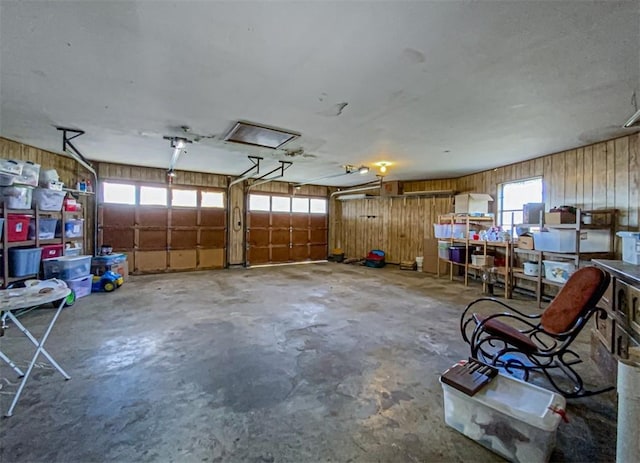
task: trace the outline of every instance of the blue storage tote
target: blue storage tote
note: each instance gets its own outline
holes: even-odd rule
[[[64,280],[68,287],[74,291],[76,298],[80,298],[91,294],[92,286],[93,275],[89,274],[89,275],[73,279],[68,280]]]
[[[91,256],[78,256],[77,257],[67,256],[43,260],[44,275],[45,279],[54,278],[65,280],[70,280],[86,276],[90,274]]]
[[[61,224],[56,227],[56,236],[62,236],[62,229],[64,229],[64,237],[69,238],[78,238],[83,236],[84,223],[84,219],[69,219],[64,222],[64,228]]]
[[[42,252],[41,248],[17,248],[9,249],[9,275],[12,277],[20,277],[38,274],[39,270]]]
[[[54,218],[48,218],[40,217],[39,220],[39,239],[53,239],[55,235],[58,219]],[[35,239],[35,219],[30,219],[28,239]]]

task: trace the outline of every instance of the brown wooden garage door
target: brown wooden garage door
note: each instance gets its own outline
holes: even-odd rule
[[[322,260],[327,258],[328,248],[328,231],[327,202],[325,198],[307,198],[257,194],[250,194],[249,198],[247,239],[248,245],[248,261],[251,265],[271,263],[297,262],[311,260]]]
[[[101,190],[101,201],[99,213],[99,244],[111,244],[115,250],[128,253],[130,270],[136,272],[154,272],[223,267],[225,263],[226,227],[224,191],[192,187],[173,187],[169,189],[165,186],[127,183],[103,182]]]

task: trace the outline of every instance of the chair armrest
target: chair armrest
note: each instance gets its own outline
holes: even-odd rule
[[[509,310],[509,312],[500,312],[487,318],[494,318],[494,315],[511,317],[516,319],[520,319],[512,314],[514,313],[523,318],[533,320],[541,318],[541,314],[525,314],[505,303],[497,299],[488,297],[484,297],[475,300],[468,304],[461,315],[460,322],[460,331],[465,342],[470,343],[471,341],[468,337],[466,331],[467,325],[473,320],[473,315],[470,311],[475,305],[484,302],[492,303]],[[535,326],[525,320],[520,320],[531,327]]]

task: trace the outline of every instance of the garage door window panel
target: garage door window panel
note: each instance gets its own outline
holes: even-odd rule
[[[197,207],[197,190],[177,189],[172,189],[172,201],[171,203],[172,207],[189,207],[193,208]]]
[[[327,212],[327,200],[325,199],[311,198],[310,201],[310,212],[313,214],[326,214]]]
[[[291,198],[287,197],[274,196],[272,197],[271,212],[291,212]]]
[[[249,211],[270,211],[271,207],[270,203],[271,197],[267,195],[263,195],[249,194]]]
[[[307,198],[296,198],[295,196],[292,200],[292,212],[295,213],[305,213],[305,214],[309,213],[309,199]]]
[[[119,183],[103,182],[103,202],[109,204],[136,205],[136,186],[132,184]]]
[[[225,206],[224,199],[224,193],[220,192],[201,191],[201,208],[218,208],[223,209]]]
[[[163,187],[141,186],[140,189],[140,199],[139,204],[143,206],[167,206],[167,189]]]

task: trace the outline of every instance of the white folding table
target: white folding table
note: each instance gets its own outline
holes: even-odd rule
[[[57,280],[46,280],[24,288],[0,290],[0,311],[2,311],[1,321],[4,329],[7,318],[11,320],[20,331],[29,339],[36,349],[25,373],[0,349],[0,359],[4,360],[22,379],[11,404],[5,416],[11,416],[35,364],[40,354],[45,356],[52,366],[56,368],[65,379],[70,379],[70,377],[53,358],[44,347],[44,345],[64,306],[66,298],[71,291],[64,282]],[[58,303],[56,308],[52,308],[54,315],[40,340],[36,339],[33,335],[20,321],[13,311],[41,306],[45,304]]]

